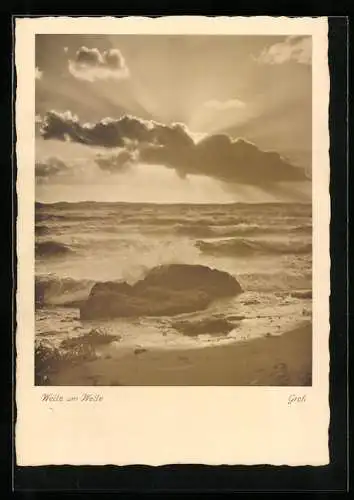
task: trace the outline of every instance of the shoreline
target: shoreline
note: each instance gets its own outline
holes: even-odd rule
[[[105,357],[81,362],[75,365],[67,366],[50,375],[50,382],[44,386],[312,386],[312,323],[307,321],[284,333],[273,335],[269,332],[266,336],[221,346],[216,346],[170,350],[143,349],[124,352],[119,357],[119,348],[111,348]]]

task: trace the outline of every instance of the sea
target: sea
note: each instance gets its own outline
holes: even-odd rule
[[[36,202],[35,215],[35,256],[36,294],[40,291],[44,300],[35,310],[36,338],[57,347],[65,340],[82,336],[94,330],[116,336],[114,346],[118,349],[170,349],[197,348],[243,341],[256,337],[280,334],[311,318],[312,312],[312,227],[311,204],[290,203],[176,204],[102,203],[89,201],[75,203],[61,202],[50,204]],[[94,283],[109,281],[125,281],[132,284],[141,279],[154,267],[173,263],[190,265],[199,264],[227,272],[238,280],[244,292],[235,297],[217,301],[204,310],[177,316],[119,318],[112,320],[82,321],[76,302],[86,300]],[[175,329],[176,320],[196,322],[211,319],[226,319],[233,327],[226,332],[204,332],[199,335],[186,335]]]

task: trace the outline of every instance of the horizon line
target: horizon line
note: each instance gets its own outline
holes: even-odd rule
[[[312,201],[280,201],[246,202],[242,201],[230,202],[142,202],[136,201],[132,202],[128,201],[108,201],[86,200],[70,201],[64,200],[49,202],[44,202],[39,200],[35,200],[35,204],[45,205],[72,204],[72,205],[79,204],[110,204],[133,205],[178,205],[218,205],[222,206],[227,205],[254,205],[277,204],[285,204],[312,205]]]

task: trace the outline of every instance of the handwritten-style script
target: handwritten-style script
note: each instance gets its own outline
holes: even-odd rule
[[[103,402],[103,396],[97,393],[83,393],[79,395],[63,395],[59,393],[43,393],[41,397],[41,401],[46,402],[52,403],[59,402]]]

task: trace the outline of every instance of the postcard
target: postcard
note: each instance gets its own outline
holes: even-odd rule
[[[16,18],[15,23],[17,213],[16,460],[18,465],[224,464],[323,465],[328,463],[329,389],[329,306],[330,282],[329,225],[330,218],[328,109],[329,97],[327,18],[217,17],[180,16],[152,18],[128,17],[58,17]]]

